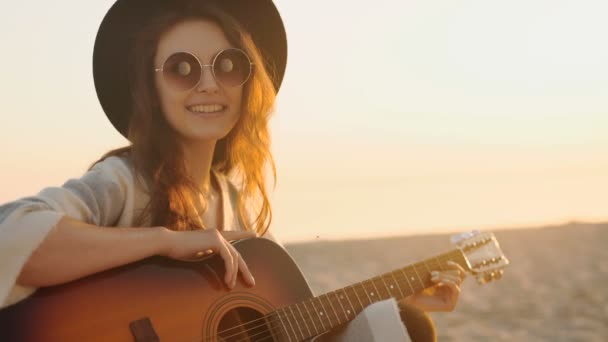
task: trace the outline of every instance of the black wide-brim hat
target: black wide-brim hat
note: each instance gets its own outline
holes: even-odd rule
[[[96,37],[93,55],[93,74],[96,91],[101,105],[107,116],[115,128],[127,139],[129,119],[131,108],[131,99],[128,80],[128,52],[133,43],[131,39],[134,32],[168,7],[172,7],[179,0],[117,0],[107,13],[100,26]],[[189,0],[212,2],[234,17],[247,31],[264,57],[267,69],[273,70],[272,81],[277,93],[283,80],[287,59],[287,42],[285,29],[279,13],[272,0]]]

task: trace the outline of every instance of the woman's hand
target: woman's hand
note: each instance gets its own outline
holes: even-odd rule
[[[216,229],[208,229],[192,231],[174,231],[167,229],[167,233],[164,237],[166,240],[165,248],[160,254],[171,258],[183,260],[191,260],[217,253],[223,258],[226,268],[225,281],[228,287],[232,289],[236,284],[238,271],[241,271],[243,277],[250,286],[255,286],[255,281],[244,260],[230,242],[234,240],[257,237],[255,232],[232,231],[219,231]]]
[[[432,287],[405,298],[405,302],[416,306],[425,311],[453,311],[457,303],[460,292],[460,285],[466,277],[466,272],[461,266],[454,262],[448,260],[448,270],[442,271],[433,271],[431,280],[436,284]]]

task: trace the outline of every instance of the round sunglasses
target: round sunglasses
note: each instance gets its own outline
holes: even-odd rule
[[[202,64],[196,56],[188,52],[183,51],[174,53],[166,59],[161,68],[154,68],[155,72],[162,72],[165,81],[176,89],[182,91],[191,90],[199,84],[201,79],[203,67],[211,67],[211,72],[215,80],[223,86],[232,87],[236,87],[244,84],[251,76],[253,64],[249,57],[243,50],[236,48],[228,48],[218,52],[213,59],[212,64]]]

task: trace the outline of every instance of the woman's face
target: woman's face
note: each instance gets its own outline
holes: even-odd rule
[[[242,85],[237,87],[224,87],[215,80],[209,67],[203,67],[201,78],[197,86],[189,90],[179,90],[164,80],[162,71],[156,72],[155,83],[161,105],[162,112],[168,122],[183,140],[189,142],[197,142],[218,140],[226,136],[237,122],[241,111]],[[215,55],[221,50],[232,47],[219,26],[211,21],[203,20],[192,20],[178,23],[172,27],[160,37],[154,61],[154,68],[161,68],[165,60],[174,53],[185,51],[190,53],[197,57],[202,64],[211,64]]]

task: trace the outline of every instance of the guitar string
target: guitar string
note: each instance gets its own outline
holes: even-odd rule
[[[282,331],[281,326],[270,326],[270,329],[264,330],[260,332],[250,335],[248,333],[262,326],[263,324],[257,326],[253,328],[247,329],[243,332],[239,332],[235,334],[223,337],[225,339],[237,336],[246,333],[248,334],[235,342],[240,342],[249,340],[253,342],[260,342],[273,337],[272,333],[278,332],[281,333]],[[291,341],[291,334],[288,329],[286,325],[285,326],[281,320],[280,322],[285,330],[285,332],[288,336],[289,341]],[[299,341],[300,337],[292,326],[292,330],[297,341]],[[266,333],[270,333],[270,335],[266,336],[261,339],[254,339],[252,338],[264,334],[268,334]],[[304,319],[304,323],[308,325],[307,319]],[[313,321],[312,315],[309,315]],[[377,277],[375,277],[370,279],[371,280]],[[330,319],[329,318],[331,324],[331,317]],[[328,300],[332,300],[328,298]],[[277,321],[275,318],[275,322]],[[320,333],[324,333],[324,331]],[[313,323],[314,325],[314,320]],[[226,329],[229,330],[231,329]],[[280,317],[279,318],[280,321]]]
[[[219,332],[215,335],[210,337],[217,337],[219,334],[227,332],[231,330],[239,328],[257,321],[264,320],[268,316],[265,316],[260,318],[229,328]],[[445,253],[441,256],[427,259],[428,260],[435,259],[441,261],[447,261],[451,260],[450,254],[452,254],[460,250],[455,250],[451,252]],[[279,320],[283,326],[288,334],[287,326],[283,324],[281,319],[278,316],[274,318],[274,322],[271,322],[272,318],[268,317],[268,323],[275,323]],[[303,322],[308,326],[308,322],[312,322],[314,326],[314,319],[308,310],[307,311],[308,315],[311,320],[304,318]],[[262,323],[252,328],[246,329],[244,332],[252,331],[266,325],[263,321]],[[418,264],[423,264],[427,261],[423,261],[421,262],[415,263],[407,267],[414,267]],[[223,337],[223,338],[227,338],[235,336],[241,334],[242,332],[238,332],[238,333],[231,335]],[[320,298],[321,296],[313,298],[306,300],[311,302],[313,299]],[[368,280],[371,280],[378,277],[380,277],[381,280],[381,276],[377,276]],[[391,271],[390,273],[399,272],[397,271]],[[295,329],[292,328],[295,334]],[[441,267],[441,264],[438,265]],[[357,290],[354,291],[357,293]],[[324,295],[328,295],[328,293]]]
[[[261,318],[250,321],[237,326],[231,327],[233,328],[226,329],[218,333],[223,333],[231,330],[236,329],[245,325],[250,324],[253,322],[265,319],[267,317],[261,317]],[[432,259],[436,259],[440,261],[448,261],[452,259],[447,254],[442,257],[430,258]],[[311,301],[322,296],[335,292],[340,290],[336,290],[334,291],[330,292],[314,298],[310,298],[302,302]],[[396,278],[402,277],[407,280],[403,274],[399,273]],[[397,272],[401,271],[402,269],[398,270],[395,270],[387,273],[391,274]],[[368,281],[377,278],[382,279],[380,275],[375,277],[368,279]],[[411,267],[424,262],[413,263]],[[310,310],[306,310],[306,311],[310,317]],[[354,291],[358,294],[357,290]],[[431,259],[426,259],[429,260]],[[440,266],[441,269],[441,265]]]
[[[224,333],[231,330],[236,329],[245,325],[246,325],[263,319],[267,317],[263,317],[258,319],[250,321],[245,323],[222,331],[217,333]],[[453,254],[451,252],[450,253],[446,253],[442,256],[436,257],[434,259],[438,260],[441,261],[447,261],[451,259],[449,254]],[[281,325],[283,325],[287,333],[287,326],[282,323],[281,317],[275,317],[275,323],[277,320],[281,321]],[[261,326],[265,325],[263,322],[262,324],[249,329],[245,330],[245,332],[252,330],[257,329]],[[314,319],[307,309],[307,313],[309,314],[310,320],[314,324]],[[422,263],[426,263],[426,261],[415,263],[410,267],[413,267],[418,264]],[[308,325],[309,321],[308,319],[304,319],[304,323]],[[240,333],[235,334],[224,337],[225,338],[231,337],[239,334]],[[295,331],[292,326],[293,332],[297,335]],[[388,273],[393,273],[397,271],[393,271]],[[313,301],[314,298],[308,299]],[[433,259],[433,258],[429,258],[428,260]],[[377,277],[375,277],[370,279],[371,280]],[[441,264],[439,264],[439,265],[441,269]],[[270,321],[269,319],[269,323],[273,323]],[[320,297],[315,297],[320,299]],[[381,276],[376,276],[379,277]],[[326,294],[327,295],[330,293]],[[299,329],[299,324],[298,327]]]
[[[234,342],[242,342],[246,341],[255,342],[260,342],[265,340],[274,336],[272,333],[278,332],[281,333],[281,331],[280,326],[276,326],[276,328],[274,328],[262,331],[253,335],[248,335]],[[265,333],[270,333],[269,335],[264,337],[261,339],[252,339],[252,338],[262,334],[267,334]],[[317,336],[325,333],[328,331],[324,331],[319,334],[311,336],[305,337],[303,338],[305,339],[307,338]],[[295,337],[296,341],[303,341],[296,333],[294,337]],[[288,336],[287,337],[289,341],[292,341],[288,331],[286,331]],[[229,336],[225,337],[221,337],[223,338],[227,338],[236,336],[237,334]]]
[[[281,324],[285,330],[286,333],[290,334],[289,330],[288,330],[286,325],[284,324],[283,323],[280,317],[277,317],[279,321],[280,320],[281,320]],[[298,334],[289,321],[291,329],[296,337],[297,337]],[[252,328],[245,330],[245,332],[257,329],[261,326],[265,325],[263,324]],[[436,260],[439,261],[445,260],[449,260],[451,258],[445,258],[437,257]],[[305,318],[303,322],[307,325],[307,330],[309,330],[308,327],[309,320]],[[314,324],[314,318],[310,314],[311,313],[307,311],[308,315],[309,313],[309,318],[313,321],[313,326]],[[304,335],[301,329],[299,324],[297,325],[296,325],[300,331],[300,335]],[[221,331],[224,332],[240,327],[238,326],[232,328]],[[237,335],[241,334],[239,333],[224,337],[226,338],[231,337]],[[250,324],[258,320],[254,320],[246,323],[244,324]],[[376,278],[381,279],[382,279],[380,276],[369,279],[372,280]],[[328,301],[329,301],[331,306],[331,304],[332,300],[328,297]],[[414,267],[421,263],[417,263],[412,266]],[[337,316],[336,312],[336,317],[339,321],[341,319]],[[252,336],[255,336],[261,334],[259,333],[254,335]],[[428,270],[428,265],[424,264],[427,268]],[[441,265],[439,262],[439,266],[441,269]],[[396,271],[393,271],[389,273],[393,273]],[[389,293],[390,295],[390,291],[386,291]],[[275,323],[277,320],[275,317]],[[329,294],[330,293],[326,294],[328,296]],[[330,321],[331,323],[331,319],[330,317]],[[296,323],[298,322],[296,319]],[[241,326],[244,325],[243,323]],[[355,292],[357,292],[356,289]],[[316,297],[319,298],[321,297]]]
[[[265,330],[250,336],[245,336],[245,338],[237,341],[237,342],[249,340],[249,341],[260,342],[273,337],[272,334],[263,338],[260,340],[253,340],[250,338],[262,334],[270,332],[274,332],[278,329],[280,332],[281,326],[272,327],[271,325],[272,329],[270,330]],[[448,253],[444,253],[442,256],[426,259],[429,260],[435,259],[437,261],[448,261],[452,259],[449,255],[454,253],[452,252]],[[258,326],[251,329],[248,329],[243,332],[235,334],[225,337],[226,338],[235,336],[240,334],[246,332],[259,328],[261,326]],[[426,260],[421,262],[415,263],[410,267],[414,267],[415,271],[415,266],[419,264],[423,264],[429,270]],[[291,341],[290,333],[287,329],[287,327],[283,324],[281,319],[281,324],[285,330],[288,335],[289,340]],[[290,325],[294,334],[295,339],[299,339],[295,330],[291,324]],[[441,262],[438,262],[440,269],[442,268]],[[371,280],[378,277],[382,279],[380,275],[376,277],[369,279]],[[234,326],[233,328],[224,330],[227,331],[235,328]],[[328,297],[328,300],[331,306],[331,301]],[[301,335],[304,335],[300,329],[299,328]],[[392,271],[387,273],[393,273],[397,271]],[[320,298],[320,296],[319,296],[315,298]],[[308,311],[307,309],[307,313],[309,313]],[[357,290],[354,291],[357,292]],[[271,330],[274,329],[274,331]],[[337,318],[337,313],[336,316]],[[280,321],[280,316],[279,319]],[[312,319],[312,315],[311,316]]]
[[[234,342],[242,342],[247,341],[256,342],[260,342],[273,337],[273,332],[276,332],[276,328],[275,331],[270,330],[266,330],[250,336],[248,335]],[[269,333],[270,331],[270,335],[266,336],[261,339],[253,339],[251,338],[262,334]],[[296,334],[295,337],[296,341],[303,341]],[[288,333],[288,337],[287,335],[289,341],[293,341],[292,340]],[[321,333],[322,334],[326,332]],[[281,327],[276,327],[279,328]],[[279,331],[280,333],[280,328]],[[234,336],[236,335],[231,335]],[[314,336],[309,336],[312,337]],[[309,337],[304,337],[307,338]]]
[[[264,340],[268,338],[272,338],[273,337],[273,333],[281,333],[280,327],[277,326],[276,328],[272,328],[267,330],[264,330],[253,335],[246,334],[244,337],[234,342],[241,342],[246,341],[259,342]],[[261,339],[253,339],[253,337],[255,337],[261,334],[268,334],[266,333],[270,333],[269,335],[264,337]],[[289,341],[291,341],[291,338],[288,332],[287,336]],[[232,337],[237,335],[232,335],[228,337]],[[299,337],[296,336],[296,339],[299,340]]]

